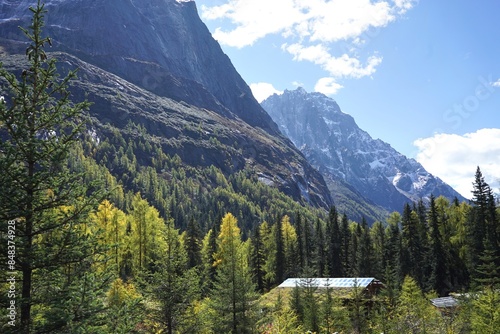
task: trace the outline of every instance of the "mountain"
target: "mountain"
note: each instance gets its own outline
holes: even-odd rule
[[[162,144],[164,152],[169,155],[178,154],[184,162],[194,167],[214,165],[227,175],[245,169],[250,169],[256,172],[262,182],[275,186],[298,201],[327,209],[333,202],[323,178],[285,136],[281,134],[277,126],[254,98],[248,86],[241,78],[199,17],[194,1],[156,0],[147,1],[133,0],[48,0],[45,7],[47,11],[44,31],[52,40],[51,56],[57,57],[63,68],[80,68],[78,81],[73,84],[74,95],[82,99],[85,95],[93,104],[89,113],[96,119],[98,128],[102,129],[109,125],[123,132],[130,123],[141,125],[149,137]],[[27,8],[36,1],[20,1],[0,0],[0,60],[6,68],[19,71],[27,44],[18,26],[28,27],[32,14]]]
[[[372,138],[368,133],[359,128],[351,116],[342,112],[337,103],[332,99],[320,93],[307,93],[302,87],[292,91],[287,90],[281,95],[274,95],[265,100],[261,104],[279,126],[284,135],[289,137],[315,167],[323,174],[336,201],[348,198],[361,197],[367,199],[368,211],[375,210],[379,207],[389,211],[401,211],[404,203],[421,200],[427,200],[432,193],[436,197],[442,195],[451,199],[457,197],[460,201],[465,199],[448,185],[425,170],[423,166],[413,159],[409,159],[381,140]]]

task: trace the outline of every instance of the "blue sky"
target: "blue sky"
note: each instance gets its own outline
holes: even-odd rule
[[[427,170],[443,179],[465,196],[469,198],[476,166],[480,166],[488,183],[498,192],[500,173],[500,3],[496,0],[470,1],[424,0],[196,0],[200,16],[259,100],[271,94],[302,87],[309,91],[320,91],[335,99],[343,110],[354,117],[359,126],[375,138],[379,138],[387,142],[400,152],[421,162]]]

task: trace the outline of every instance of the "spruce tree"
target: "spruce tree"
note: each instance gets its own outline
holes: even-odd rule
[[[327,274],[326,270],[326,266],[327,260],[325,248],[325,240],[324,236],[323,227],[320,220],[317,218],[315,229],[315,265],[316,269],[317,277],[323,277]]]
[[[340,238],[341,246],[341,255],[342,271],[343,275],[347,275],[351,269],[351,265],[349,262],[349,251],[350,247],[351,233],[349,227],[349,221],[346,214],[344,213],[341,220],[340,230],[341,240]]]
[[[265,273],[264,269],[265,257],[265,250],[262,238],[260,232],[260,225],[256,225],[253,230],[251,240],[250,259],[250,263],[253,275],[254,281],[256,283],[258,291],[263,292],[265,287],[264,282],[264,277]]]
[[[471,201],[473,206],[469,220],[469,246],[470,244],[469,262],[472,278],[475,280],[480,272],[476,269],[483,264],[481,257],[485,250],[485,245],[488,244],[490,249],[495,257],[500,255],[500,242],[497,231],[499,223],[496,211],[496,204],[490,186],[486,183],[479,167],[477,167],[472,193],[473,197]],[[498,262],[495,265],[500,266]]]
[[[434,196],[431,194],[429,211],[430,245],[430,252],[429,257],[431,272],[429,279],[429,286],[440,295],[444,295],[447,287],[446,281],[447,275],[447,270],[445,258],[445,255],[442,238],[439,227],[438,217],[436,205]]]
[[[98,296],[103,292],[105,282],[92,269],[98,251],[96,237],[88,232],[90,225],[88,214],[100,201],[92,186],[82,183],[83,176],[68,171],[68,156],[85,128],[86,110],[89,106],[88,102],[72,103],[69,88],[72,79],[76,78],[76,71],[71,71],[64,78],[59,77],[56,59],[44,51],[45,47],[51,44],[51,39],[42,35],[45,12],[44,6],[39,0],[35,7],[30,7],[32,22],[28,29],[21,28],[30,43],[27,49],[27,66],[18,77],[0,67],[0,79],[4,85],[1,94],[6,96],[5,102],[0,103],[0,201],[0,230],[7,232],[7,225],[15,226],[15,263],[9,264],[9,271],[17,272],[19,317],[16,329],[23,333],[63,330],[75,331],[89,324],[88,322],[100,309]],[[6,264],[7,243],[2,243],[1,249],[2,263]]]
[[[379,221],[375,221],[370,230],[373,249],[373,261],[372,268],[374,277],[381,278],[384,272],[384,253],[386,245],[386,239],[385,230],[382,223]]]
[[[424,272],[425,270],[423,242],[420,238],[421,236],[419,232],[419,221],[417,213],[413,210],[409,204],[405,204],[402,217],[402,233],[401,233],[403,249],[402,258],[402,268],[403,274],[413,276],[421,288],[424,287]]]
[[[273,282],[279,284],[285,279],[286,268],[285,248],[284,244],[283,235],[282,223],[281,219],[277,218],[275,223],[272,227],[272,232],[274,240],[276,246],[275,251],[275,264],[274,262],[275,282]]]
[[[326,248],[327,256],[327,264],[329,277],[342,277],[344,274],[343,265],[341,257],[342,253],[342,237],[339,224],[339,220],[338,213],[335,206],[331,206],[329,213],[329,219],[327,220],[326,233],[326,240],[327,244]]]
[[[153,319],[160,323],[168,334],[174,333],[178,328],[184,313],[190,304],[199,293],[199,280],[197,271],[195,267],[189,268],[189,258],[178,231],[174,227],[173,219],[169,218],[167,221],[163,230],[164,240],[164,252],[159,256],[155,265],[155,270],[149,273],[144,273],[141,275],[147,275],[146,280],[148,284],[146,289],[150,292],[152,300],[157,300],[160,306],[157,312],[153,312]]]
[[[297,246],[298,264],[301,269],[304,268],[305,264],[305,255],[304,238],[305,240],[304,232],[304,228],[302,219],[301,215],[299,211],[297,211],[295,219],[295,223],[297,236]]]
[[[387,221],[388,225],[386,229],[387,240],[384,255],[384,273],[383,277],[387,288],[386,291],[387,296],[391,305],[395,304],[397,295],[400,289],[403,279],[401,264],[402,251],[401,232],[399,226],[401,222],[401,215],[395,211],[389,217]]]
[[[359,254],[358,260],[359,266],[359,277],[373,276],[373,269],[372,269],[374,262],[374,255],[372,242],[370,232],[365,218],[363,216],[362,222],[360,227],[362,231],[361,236],[359,242],[359,246],[358,250]]]
[[[188,264],[189,268],[193,268],[198,266],[202,264],[201,255],[201,230],[199,225],[197,221],[192,216],[188,223],[186,231],[186,236],[185,245],[189,261]]]

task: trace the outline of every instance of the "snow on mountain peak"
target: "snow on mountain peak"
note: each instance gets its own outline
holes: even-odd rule
[[[294,91],[285,91],[283,95],[270,97],[261,103],[280,128],[319,170],[324,172],[325,179],[338,179],[346,181],[368,199],[391,211],[401,210],[405,202],[429,198],[431,193],[436,196],[443,195],[449,198],[463,198],[449,186],[429,173],[414,159],[409,159],[381,140],[372,138],[368,133],[359,128],[351,116],[342,112],[336,101],[320,93],[307,93],[302,87]]]

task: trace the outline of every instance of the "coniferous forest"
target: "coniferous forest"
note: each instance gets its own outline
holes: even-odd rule
[[[496,333],[500,327],[500,211],[492,190],[484,180],[479,166],[471,183],[471,199],[469,203],[431,197],[428,202],[409,203],[382,222],[351,221],[348,212],[339,212],[334,205],[329,211],[301,204],[261,181],[250,168],[228,175],[214,166],[195,168],[187,165],[176,155],[169,155],[140,124],[129,123],[124,130],[101,124],[88,115],[89,101],[72,101],[71,83],[77,76],[76,71],[60,75],[56,59],[45,53],[52,40],[42,35],[44,8],[39,4],[32,12],[32,26],[23,29],[29,43],[26,54],[30,66],[21,73],[10,73],[1,67],[0,135],[1,317],[1,333],[385,333]],[[357,287],[340,293],[334,289],[321,290],[305,283],[310,277],[373,277],[383,282],[383,288],[374,296],[367,296]],[[432,305],[430,299],[455,295],[459,306],[444,311]],[[305,285],[288,290],[275,288],[289,277],[304,278]]]

